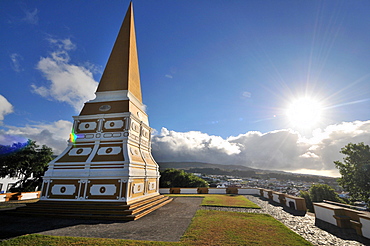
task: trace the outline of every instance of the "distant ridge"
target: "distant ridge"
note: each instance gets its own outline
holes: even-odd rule
[[[203,173],[208,175],[212,174],[221,175],[230,175],[244,177],[255,177],[267,179],[272,178],[283,180],[304,180],[308,181],[317,182],[320,180],[324,180],[334,182],[336,183],[337,178],[315,175],[305,174],[293,173],[282,171],[270,170],[266,170],[251,168],[246,166],[238,165],[233,165],[215,164],[199,162],[158,162],[160,171],[164,171],[164,170],[169,168],[180,169],[184,170],[188,172],[192,172]]]

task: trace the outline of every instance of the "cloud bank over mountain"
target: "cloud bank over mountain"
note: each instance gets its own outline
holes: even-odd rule
[[[225,139],[219,136],[210,135],[198,131],[178,132],[162,128],[160,132],[152,134],[152,153],[157,162],[202,162],[218,164],[232,164],[243,165],[254,168],[273,170],[278,170],[323,175],[340,176],[333,162],[337,160],[342,160],[344,156],[340,152],[341,148],[350,142],[355,143],[363,142],[370,145],[370,121],[364,121],[347,122],[329,126],[324,129],[314,131],[311,138],[302,137],[298,132],[288,129],[273,131],[265,133],[252,131]],[[34,124],[23,127],[7,126],[7,130],[0,130],[0,144],[10,144],[17,141],[24,141],[28,138],[36,140],[39,145],[45,144],[53,148],[55,155],[60,153],[67,147],[67,140],[73,123],[69,121],[61,120],[47,124]]]
[[[340,152],[340,149],[350,142],[356,143],[363,142],[370,145],[370,121],[356,121],[354,122],[347,122],[336,125],[331,125],[322,130],[315,130],[311,138],[302,137],[299,133],[289,129],[273,131],[265,133],[257,132],[248,132],[235,137],[231,137],[224,139],[218,136],[211,136],[204,133],[192,131],[183,133],[172,131],[162,128],[161,132],[153,136],[152,143],[152,151],[155,158],[158,162],[175,161],[193,161],[223,164],[236,164],[243,165],[255,168],[310,173],[314,173],[324,175],[339,175],[333,162],[336,160],[342,160],[343,156]]]

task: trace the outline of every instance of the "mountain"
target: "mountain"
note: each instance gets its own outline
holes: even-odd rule
[[[198,173],[209,175],[225,175],[241,177],[246,178],[257,178],[266,179],[275,178],[279,180],[291,180],[311,182],[318,182],[325,181],[325,183],[331,182],[336,183],[336,178],[315,175],[303,174],[291,173],[282,171],[268,170],[257,169],[239,165],[231,165],[215,164],[196,162],[158,162],[161,171],[170,168],[181,169],[187,172]]]

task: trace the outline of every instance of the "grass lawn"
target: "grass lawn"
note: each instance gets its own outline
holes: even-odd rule
[[[68,246],[75,245],[73,246],[88,245],[119,246],[123,245],[127,246],[154,245],[171,245],[182,245],[178,243],[166,242],[146,241],[115,239],[94,238],[74,237],[69,237],[49,236],[33,234],[29,235],[21,236],[16,238],[1,242],[0,243],[1,246]]]
[[[75,237],[62,237],[38,235],[27,235],[1,242],[0,246],[12,246],[19,245],[26,246],[37,245],[58,246],[81,245],[128,245],[132,246],[147,245],[167,245],[178,246],[213,245],[263,245],[267,246],[282,245],[296,246],[305,245],[312,245],[297,234],[293,232],[280,222],[269,215],[248,213],[227,212],[211,210],[198,210],[191,223],[180,242],[168,242],[146,241],[115,239],[89,238]]]
[[[227,212],[211,210],[198,210],[191,224],[180,241],[186,245],[264,245],[268,246],[279,245],[313,245],[292,231],[283,224],[269,215],[263,214],[244,213],[232,212]]]
[[[212,206],[231,207],[252,208],[254,208],[259,209],[260,207],[254,203],[249,200],[245,197],[241,195],[235,195],[231,194],[227,195],[211,194],[171,194],[168,196],[179,196],[200,197],[204,197],[201,204],[203,206]]]

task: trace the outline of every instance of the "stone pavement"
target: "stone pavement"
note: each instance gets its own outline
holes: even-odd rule
[[[123,239],[141,240],[150,241],[179,241],[181,237],[185,232],[196,212],[199,209],[202,198],[198,197],[176,197],[172,202],[135,221],[113,221],[91,220],[44,217],[20,216],[16,216],[0,211],[0,240],[35,233],[44,235],[61,236],[84,237]]]
[[[310,242],[315,245],[328,245],[343,246],[366,245],[370,246],[370,240],[367,239],[356,234],[355,230],[349,229],[342,229],[325,222],[321,222],[315,225],[315,219],[314,214],[294,215],[296,212],[288,208],[284,208],[276,203],[268,201],[267,199],[261,197],[246,195],[247,198],[261,207],[261,209],[228,208],[222,207],[203,207],[200,209],[212,209],[226,211],[243,212],[260,213],[269,214],[284,224],[289,228]]]

